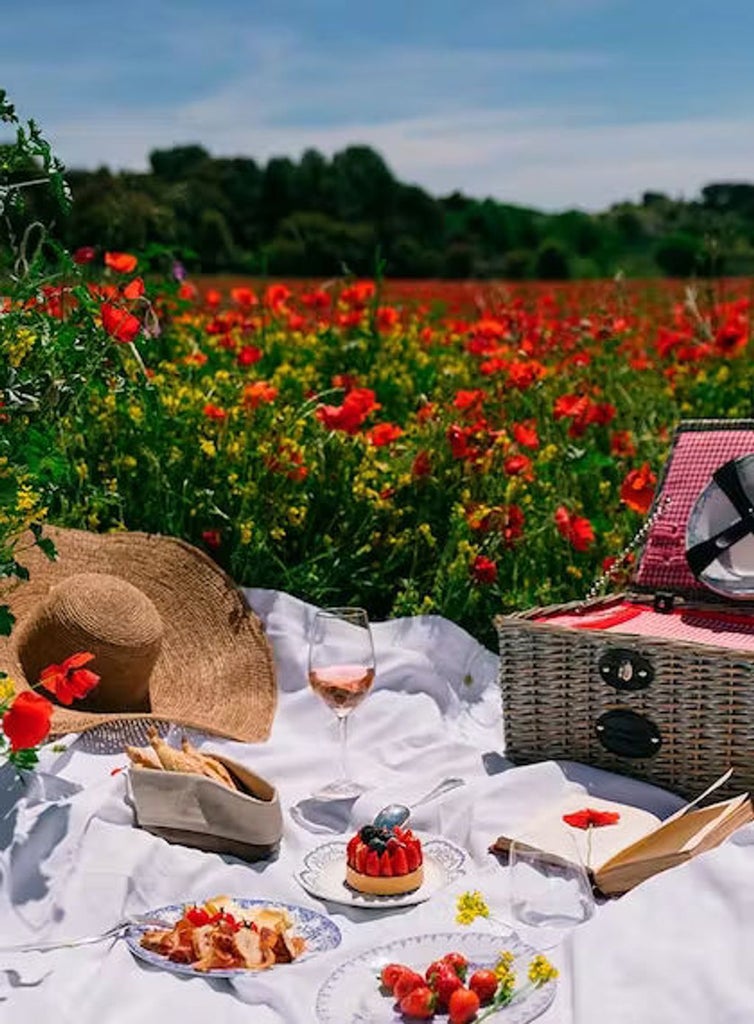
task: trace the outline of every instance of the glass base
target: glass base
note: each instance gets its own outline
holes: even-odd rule
[[[361,795],[367,791],[368,787],[351,780],[342,779],[335,780],[312,793],[314,799],[327,801],[330,800],[353,799]]]

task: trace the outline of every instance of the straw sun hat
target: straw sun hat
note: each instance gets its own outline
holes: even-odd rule
[[[87,667],[101,675],[99,686],[67,708],[56,703],[51,722],[51,735],[80,732],[113,722],[142,729],[144,723],[167,722],[247,742],[262,741],[269,736],[276,705],[277,691],[272,653],[260,623],[231,579],[205,554],[181,540],[135,532],[103,535],[46,526],[45,531],[57,547],[57,559],[51,563],[35,546],[19,556],[31,575],[4,596],[17,620],[10,637],[0,637],[0,668],[13,679],[19,691],[36,683],[43,668],[84,650],[96,656]]]

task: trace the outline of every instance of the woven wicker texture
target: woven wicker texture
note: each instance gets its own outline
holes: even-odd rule
[[[680,424],[675,436],[671,454],[655,496],[654,507],[658,506],[666,495],[670,497],[670,503],[653,525],[646,542],[636,574],[636,584],[643,589],[671,591],[690,594],[709,595],[709,591],[694,577],[686,562],[685,543],[687,521],[694,503],[711,480],[714,471],[728,461],[754,452],[754,421],[731,421],[722,425],[716,421],[688,421]]]
[[[549,759],[575,760],[649,781],[691,798],[699,794],[731,766],[735,772],[723,796],[754,789],[754,607],[718,598],[696,580],[687,565],[685,551],[686,526],[690,511],[716,469],[730,460],[754,452],[754,421],[699,421],[681,422],[655,496],[654,511],[662,508],[648,535],[635,580],[638,593],[540,609],[495,619],[500,645],[500,673],[507,756],[519,764]],[[628,756],[607,749],[603,715],[613,711],[620,720],[621,748],[631,741],[633,754],[643,748],[630,731],[639,723],[652,756]],[[689,601],[667,612],[655,610],[645,594],[660,590],[685,596]],[[628,680],[639,663],[647,680],[641,687],[626,686],[619,673],[626,671]]]
[[[509,616],[496,619],[501,655],[500,680],[503,705],[506,755],[517,764],[551,759],[575,760],[648,781],[693,798],[731,766],[735,772],[726,792],[730,795],[754,788],[754,661],[749,653],[654,638],[617,635],[559,627],[551,622],[535,622],[526,617]],[[597,734],[597,720],[607,711],[620,708],[634,711],[656,724],[662,740],[656,755],[643,759],[621,757],[604,748]],[[646,658],[655,674],[648,688],[635,691],[617,690],[603,681],[599,665],[607,651],[627,649]]]
[[[111,723],[152,718],[244,741],[262,741],[269,735],[276,706],[277,690],[272,652],[259,621],[232,580],[203,553],[180,540],[135,532],[105,535],[48,527],[45,532],[57,546],[58,559],[50,563],[35,546],[18,556],[31,572],[29,581],[20,583],[5,597],[18,621],[10,638],[0,638],[0,668],[10,675],[19,690],[29,687],[48,655],[57,662],[78,650],[90,650],[97,656],[91,667],[103,677],[87,709],[56,707],[52,718],[52,735],[83,731]]]

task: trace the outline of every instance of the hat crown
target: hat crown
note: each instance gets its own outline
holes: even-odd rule
[[[163,637],[163,622],[151,599],[138,588],[122,578],[103,573],[78,573],[64,579],[53,588],[27,623],[19,640],[18,653],[27,677],[34,682],[47,665],[61,662],[76,652],[90,652],[96,656],[89,667],[100,676],[100,684],[76,706],[102,712],[149,710],[149,678],[160,651]]]
[[[159,613],[150,598],[135,586],[122,578],[102,573],[79,573],[64,579],[51,590],[46,606],[47,615],[55,615],[59,628],[77,635],[88,634],[98,643],[139,650],[145,646],[160,645],[163,633],[163,625]]]

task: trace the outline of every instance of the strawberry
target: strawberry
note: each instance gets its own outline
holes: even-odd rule
[[[395,835],[388,838],[387,847],[391,854],[398,848],[403,845]]]
[[[375,850],[368,850],[366,857],[365,873],[370,876],[378,876],[380,872],[379,867],[379,856]]]
[[[365,845],[361,844],[358,847],[356,854],[355,870],[362,874],[366,874],[366,864],[368,849]]]
[[[440,971],[443,967],[448,966],[440,959],[432,962],[427,968],[425,972],[425,977],[430,986],[432,983],[432,976]]]
[[[412,871],[417,869],[421,863],[422,858],[418,841],[415,840],[406,846],[406,855],[408,871]]]
[[[355,862],[356,852],[360,842],[358,834],[357,834],[352,837],[347,846],[347,861],[349,865],[353,865]]]
[[[444,963],[430,977],[430,986],[437,996],[437,1004],[443,1010],[447,1008],[452,995],[456,990],[463,987],[463,983],[450,964]]]
[[[412,973],[410,969],[404,965],[395,963],[390,963],[383,966],[380,973],[381,984],[390,991],[393,992],[396,984],[401,975],[407,972]]]
[[[397,979],[393,988],[393,993],[398,1000],[402,1000],[405,996],[415,988],[426,987],[426,981],[421,975],[410,969],[406,969]]]
[[[480,1007],[480,1001],[478,996],[474,991],[461,987],[452,993],[448,1004],[449,1018],[449,1024],[467,1024],[472,1021]]]
[[[468,965],[468,960],[462,953],[453,951],[446,954],[441,959],[450,965],[458,976],[463,980],[466,976]]]
[[[468,987],[477,994],[481,1003],[485,1003],[492,1000],[496,992],[498,985],[498,978],[492,970],[486,969],[478,969],[470,977],[468,983]]]
[[[406,851],[403,847],[399,847],[392,853],[392,875],[404,875],[409,873],[409,869]]]
[[[412,990],[404,997],[400,1001],[400,1007],[401,1013],[414,1018],[427,1019],[432,1017],[434,1013],[436,1002],[434,993],[427,986],[423,985]]]
[[[379,865],[379,870],[380,876],[386,877],[390,877],[394,874],[391,862],[390,854],[386,848],[380,856]]]

